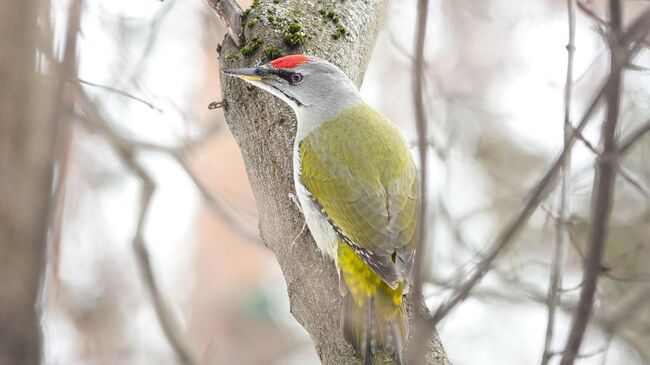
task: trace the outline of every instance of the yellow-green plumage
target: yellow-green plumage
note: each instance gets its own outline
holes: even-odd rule
[[[321,125],[304,138],[299,145],[300,168],[299,179],[337,233],[335,257],[342,281],[342,292],[345,297],[342,315],[342,326],[346,339],[362,352],[366,361],[370,361],[371,351],[378,347],[395,350],[399,362],[401,348],[407,334],[407,324],[402,307],[402,297],[415,248],[414,240],[418,210],[417,175],[411,155],[402,135],[394,125],[370,107],[364,104],[347,109]]]
[[[398,309],[401,305],[402,301],[402,285],[398,285],[396,289],[390,287],[360,258],[350,246],[341,241],[338,247],[338,264],[348,289],[355,303],[362,308],[371,297],[375,297],[379,293],[386,296],[386,310],[385,314],[391,316],[397,315]]]

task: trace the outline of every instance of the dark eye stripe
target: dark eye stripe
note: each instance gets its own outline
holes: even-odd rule
[[[274,74],[290,83],[292,83],[291,77],[295,74],[295,72],[285,69],[273,69],[269,70]]]

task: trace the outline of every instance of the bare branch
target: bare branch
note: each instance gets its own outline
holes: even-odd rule
[[[628,322],[641,310],[647,308],[647,304],[650,299],[650,285],[646,285],[635,290],[630,294],[618,301],[619,305],[608,313],[604,313],[599,316],[601,325],[606,332],[613,333],[619,328]]]
[[[614,41],[610,43],[610,58],[611,62],[610,81],[606,88],[607,112],[606,119],[602,129],[603,147],[603,154],[598,159],[598,168],[594,183],[595,198],[592,213],[592,227],[589,240],[586,261],[584,267],[583,284],[578,305],[575,311],[570,332],[560,365],[572,365],[577,357],[582,341],[593,307],[598,278],[602,270],[602,258],[604,251],[604,244],[607,237],[609,219],[613,202],[613,195],[618,161],[614,156],[617,151],[616,142],[616,131],[619,115],[622,81],[622,70],[615,65],[627,63],[621,60],[623,53],[619,41],[622,35],[622,7],[619,0],[609,0],[610,24]]]
[[[604,19],[597,14],[585,4],[581,1],[577,1],[577,6],[585,15],[591,19],[597,24],[602,27],[607,28],[609,27],[609,23]],[[640,41],[645,47],[650,47],[650,43],[646,38],[641,38]],[[627,66],[634,68],[634,65],[630,65],[628,61]]]
[[[155,190],[155,184],[150,176],[137,162],[134,157],[133,152],[121,148],[117,150],[122,160],[128,167],[140,179],[142,186],[140,206],[140,210],[136,232],[132,242],[138,265],[142,272],[146,287],[151,298],[156,313],[163,331],[170,344],[174,350],[181,364],[188,365],[199,364],[184,336],[172,309],[162,294],[155,277],[149,255],[144,238],[144,229],[151,204],[152,197]]]
[[[229,210],[223,202],[218,196],[211,193],[200,181],[194,173],[182,153],[178,152],[173,154],[174,157],[192,181],[202,196],[205,201],[214,213],[243,237],[255,242],[261,242],[259,235],[256,229],[251,229],[251,227],[245,224]]]
[[[47,267],[43,274],[42,287],[46,289],[48,280],[53,280],[54,284],[58,282],[59,253],[63,210],[66,192],[65,186],[69,161],[69,152],[71,133],[70,122],[66,117],[70,114],[74,104],[65,91],[64,79],[77,74],[77,41],[81,23],[82,11],[84,4],[82,0],[76,0],[70,4],[68,12],[68,19],[65,48],[62,60],[52,59],[52,68],[56,71],[56,76],[51,78],[58,80],[55,93],[57,100],[53,116],[56,120],[52,123],[57,126],[55,147],[53,162],[57,169],[56,179],[53,183],[52,202],[48,213],[47,226],[50,233],[47,242]],[[43,292],[41,306],[46,307],[48,298],[48,293]]]
[[[240,46],[240,36],[242,33],[241,16],[242,18],[242,10],[235,0],[206,0],[209,6],[214,10],[221,20],[227,27],[230,35],[236,45]]]
[[[546,173],[535,186],[532,190],[519,214],[516,215],[500,234],[482,260],[477,264],[475,271],[466,282],[453,293],[451,298],[446,301],[439,307],[430,321],[432,325],[436,324],[453,309],[456,305],[464,300],[473,288],[491,268],[492,264],[502,250],[508,246],[516,235],[525,224],[541,202],[546,196],[564,161],[575,141],[575,134],[573,134],[568,144],[554,162]],[[576,129],[580,131],[584,128],[595,110],[603,93],[602,87],[600,91],[596,96]]]
[[[534,187],[526,200],[522,209],[501,232],[484,257],[477,265],[475,271],[455,293],[438,308],[430,322],[432,327],[436,324],[459,303],[463,301],[474,287],[487,273],[502,250],[508,246],[519,231],[528,221],[530,217],[540,203],[547,195],[564,161],[576,139],[574,132],[571,138],[561,153],[538,183]],[[613,64],[613,70],[619,71],[623,68],[625,63],[637,53],[639,49],[638,39],[646,34],[650,25],[650,9],[648,9],[630,26],[628,31],[621,38],[622,52],[616,57],[624,62]],[[611,72],[608,80],[601,86],[581,119],[576,129],[580,133],[589,121],[612,79]]]
[[[642,181],[636,177],[629,171],[622,166],[617,164],[616,168],[618,173],[624,180],[630,184],[633,188],[647,199],[650,199],[650,190],[646,187]]]
[[[86,85],[105,90],[125,97],[139,102],[143,104],[152,109],[160,112],[162,110],[157,107],[150,102],[141,98],[131,94],[123,90],[109,86],[96,83],[77,78],[70,77],[66,77],[61,80],[74,83],[77,82]]]
[[[79,84],[74,84],[82,108],[88,117],[82,120],[88,128],[102,135],[116,152],[121,160],[129,170],[138,177],[142,185],[141,198],[140,202],[141,206],[136,231],[132,243],[139,267],[142,272],[145,285],[149,294],[162,330],[165,336],[181,364],[188,365],[198,364],[196,358],[182,333],[181,328],[171,308],[162,294],[156,280],[144,239],[144,229],[152,196],[156,186],[151,177],[136,160],[132,146],[108,125],[94,105],[88,98]]]
[[[635,178],[631,172],[627,171],[624,167],[617,163],[616,167],[618,174],[636,190],[647,199],[650,199],[650,191],[639,179]],[[598,157],[602,157],[604,153],[600,151],[587,140],[582,134],[576,132],[577,139],[581,141],[590,151]],[[620,158],[621,154],[621,148],[619,148],[617,158],[621,159]]]
[[[648,120],[639,127],[634,131],[632,132],[620,142],[619,152],[618,152],[621,156],[625,154],[645,135],[650,132],[650,120]]]
[[[199,136],[179,146],[165,146],[136,140],[119,135],[120,140],[132,148],[149,150],[167,154],[171,156],[183,169],[197,189],[213,213],[222,219],[239,234],[243,237],[254,242],[260,242],[259,235],[256,230],[245,224],[241,220],[235,213],[228,209],[225,203],[218,196],[211,192],[202,184],[189,165],[186,160],[187,151],[192,149],[215,133],[221,130],[221,124],[215,124]]]
[[[564,95],[564,148],[569,151],[562,165],[562,180],[558,218],[556,222],[556,240],[549,283],[547,302],[548,314],[543,353],[541,364],[547,365],[552,356],[551,348],[554,335],[556,309],[561,296],[560,289],[562,285],[562,273],[567,250],[566,238],[570,207],[571,183],[571,153],[568,147],[573,131],[571,120],[571,107],[573,84],[573,65],[575,49],[576,5],[576,0],[567,0],[569,37],[567,48],[567,68]]]
[[[429,4],[428,0],[419,0],[417,7],[417,16],[415,28],[414,50],[412,81],[414,109],[416,120],[416,128],[418,137],[420,170],[419,178],[420,204],[418,223],[417,239],[413,269],[414,276],[413,289],[413,302],[417,305],[423,302],[423,270],[426,253],[426,242],[427,190],[427,154],[428,150],[427,137],[427,122],[424,104],[424,52]],[[416,322],[414,339],[409,349],[408,359],[411,364],[425,364],[426,343],[429,337],[426,333],[424,312],[416,311],[415,316]]]

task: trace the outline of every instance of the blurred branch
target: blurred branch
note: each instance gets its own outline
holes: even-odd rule
[[[521,210],[502,231],[483,258],[476,266],[475,272],[471,275],[459,289],[454,292],[449,299],[442,303],[429,321],[431,329],[457,305],[465,299],[470,292],[491,268],[494,261],[499,255],[511,242],[525,224],[541,202],[547,195],[563,163],[576,139],[576,135],[573,133],[568,143],[546,173],[531,191]],[[612,80],[615,73],[620,71],[628,60],[638,53],[639,47],[638,39],[646,34],[650,25],[650,8],[638,17],[621,38],[621,54],[617,55],[617,60],[622,58],[622,62],[617,62],[612,65],[612,72],[593,99],[576,128],[578,132],[582,131],[587,124]]]
[[[466,240],[461,229],[459,223],[454,221],[449,210],[449,209],[444,201],[444,197],[439,195],[437,198],[438,203],[436,212],[440,219],[444,221],[451,231],[456,243],[476,255],[479,252],[471,246]]]
[[[206,0],[209,6],[214,10],[221,20],[227,27],[230,35],[236,45],[240,46],[240,37],[242,34],[242,27],[241,22],[242,14],[242,10],[235,0]]]
[[[619,42],[622,38],[622,7],[619,0],[609,0],[610,26],[613,40],[610,44],[610,80],[606,87],[606,93],[607,113],[601,134],[603,141],[603,153],[598,159],[598,167],[594,181],[595,198],[592,213],[592,227],[589,240],[586,261],[584,265],[583,284],[578,305],[575,311],[570,332],[560,365],[572,365],[577,357],[587,325],[592,313],[598,278],[602,270],[602,258],[604,251],[604,245],[608,232],[609,219],[613,202],[613,196],[618,160],[616,156],[617,151],[616,142],[616,132],[619,115],[622,81],[622,69],[616,67],[617,64],[625,64],[622,46]]]
[[[185,159],[184,154],[178,152],[173,154],[174,157],[192,181],[202,196],[205,201],[213,212],[243,237],[255,242],[261,243],[257,230],[245,224],[228,209],[220,198],[208,191],[206,187],[202,184]]]
[[[566,238],[570,207],[571,183],[571,154],[569,145],[573,129],[571,118],[571,108],[573,85],[573,65],[575,49],[576,7],[576,0],[567,0],[569,38],[567,46],[567,67],[564,94],[564,149],[568,151],[561,167],[562,173],[562,182],[560,196],[560,205],[555,227],[555,244],[547,298],[547,306],[548,314],[541,365],[547,365],[552,356],[553,352],[551,348],[553,341],[555,326],[556,309],[561,295],[560,290],[562,286],[562,273],[567,250]]]
[[[424,52],[429,4],[428,0],[418,0],[415,30],[412,81],[412,89],[418,141],[418,152],[420,165],[419,182],[419,196],[420,204],[415,255],[413,266],[413,301],[418,307],[423,301],[422,287],[423,289],[424,264],[427,254],[426,249],[427,195],[427,159],[428,145],[427,120],[424,103]],[[425,364],[426,344],[430,336],[426,333],[425,314],[417,310],[414,315],[415,323],[414,327],[415,333],[409,347],[407,358],[410,364]]]
[[[639,178],[636,177],[629,171],[622,166],[617,164],[616,168],[618,174],[636,190],[647,199],[650,199],[650,191]]]
[[[650,190],[644,185],[642,181],[634,176],[634,175],[618,163],[616,166],[617,173],[629,184],[642,195],[647,199],[650,199]],[[587,140],[586,140],[582,134],[578,134],[578,139],[594,154],[599,157],[603,157],[603,152],[600,151],[595,147]],[[621,159],[620,158],[622,155],[620,147],[617,158]]]
[[[619,153],[621,156],[627,153],[629,149],[630,149],[643,137],[650,132],[650,120],[648,120],[635,130],[632,132],[620,142]]]
[[[151,103],[141,98],[133,95],[125,91],[112,87],[92,82],[77,78],[68,77],[61,79],[67,82],[78,83],[90,86],[108,91],[125,97],[139,102],[143,104],[152,109],[160,112],[162,110]]]
[[[650,198],[650,192],[639,179],[634,177],[634,175],[619,164],[616,164],[616,169],[618,174],[628,183],[636,190],[649,200]],[[604,153],[600,151],[580,133],[576,133],[577,138],[593,153],[599,158],[603,157]],[[624,154],[621,152],[621,148],[618,148],[617,158],[619,159]]]
[[[598,316],[601,325],[606,332],[612,333],[635,317],[635,316],[640,310],[647,309],[647,305],[650,300],[650,285],[646,284],[624,297],[617,301],[618,306],[615,308]]]
[[[69,117],[73,109],[74,104],[69,94],[65,89],[65,79],[74,77],[77,73],[77,38],[80,33],[81,16],[84,4],[83,0],[76,0],[71,3],[68,12],[65,47],[62,61],[54,59],[51,66],[56,75],[51,78],[57,80],[55,94],[57,100],[53,116],[56,120],[52,123],[57,126],[53,162],[57,170],[56,179],[53,183],[52,201],[48,213],[47,227],[50,232],[47,242],[46,265],[42,279],[44,284],[51,279],[55,285],[52,285],[53,289],[57,288],[61,232],[66,191],[65,187],[68,167],[70,142],[72,134]],[[48,293],[43,293],[42,300],[42,306],[47,305]]]
[[[616,300],[619,305],[613,309],[594,313],[593,324],[604,332],[612,336],[616,336],[634,348],[643,356],[643,346],[638,346],[620,330],[640,311],[646,309],[650,294],[650,286],[645,285]],[[514,276],[509,276],[500,271],[496,271],[500,281],[508,287],[504,289],[487,288],[483,287],[478,288],[473,292],[475,298],[483,298],[518,304],[528,300],[544,305],[547,303],[547,296],[537,287]],[[569,313],[576,309],[577,301],[563,299],[558,302],[558,307],[562,312]],[[458,289],[452,283],[434,278],[428,278],[432,284],[448,289]],[[577,358],[587,357],[594,352],[578,354]],[[564,353],[564,351],[551,352],[551,357]],[[519,294],[517,292],[523,293],[523,297]]]
[[[148,33],[147,40],[141,54],[141,56],[130,73],[130,77],[127,79],[134,83],[135,83],[139,76],[143,74],[143,70],[147,61],[151,59],[151,52],[158,39],[158,35],[160,34],[160,29],[163,23],[169,14],[174,5],[178,3],[174,1],[167,1],[166,5],[161,7],[160,9],[156,14],[153,20],[148,26]]]
[[[591,19],[596,23],[601,26],[607,28],[609,27],[609,23],[604,19],[597,14],[585,4],[581,1],[577,1],[577,6],[585,15]],[[639,41],[647,47],[650,47],[650,42],[644,38],[640,38]],[[631,66],[634,68],[634,65]]]
[[[559,156],[540,180],[531,191],[522,209],[502,231],[483,258],[476,266],[475,272],[452,294],[450,298],[441,304],[433,316],[429,321],[432,327],[448,314],[456,305],[463,301],[472,290],[491,268],[494,261],[498,256],[511,242],[516,235],[525,224],[541,202],[546,196],[575,140],[575,133],[572,133],[571,138]],[[596,108],[603,93],[602,87],[598,94],[593,100],[576,129],[579,131],[583,130]]]
[[[243,237],[254,242],[260,242],[259,234],[256,229],[252,228],[248,225],[244,224],[240,218],[230,210],[219,196],[209,191],[205,185],[200,181],[187,162],[187,155],[189,151],[205,140],[221,130],[221,124],[215,124],[199,136],[179,146],[167,146],[139,141],[124,137],[119,137],[134,148],[154,151],[170,155],[182,168],[195,186],[213,213],[219,217],[239,234]]]
[[[48,223],[52,222],[54,162],[58,146],[62,145],[62,116],[71,106],[63,93],[61,84],[43,80],[34,70],[51,70],[58,74],[76,74],[77,31],[79,26],[82,0],[69,1],[61,9],[63,33],[58,40],[63,54],[60,68],[44,61],[37,50],[40,45],[52,46],[52,33],[45,30],[50,26],[50,1],[0,1],[0,106],[0,276],[2,283],[0,294],[0,364],[36,364],[44,362],[42,342],[42,313],[45,295],[46,262],[44,261],[48,236]]]
[[[135,159],[133,146],[110,127],[107,121],[103,118],[93,102],[88,98],[79,84],[74,84],[80,105],[87,118],[79,118],[87,127],[103,136],[109,143],[125,166],[141,181],[140,209],[136,231],[132,243],[139,267],[142,272],[145,285],[148,291],[163,333],[176,355],[181,364],[188,365],[194,365],[198,363],[188,344],[174,315],[172,309],[163,296],[157,283],[144,239],[144,229],[152,197],[156,187],[152,178]]]
[[[128,167],[140,180],[142,184],[141,190],[140,207],[140,211],[135,236],[132,242],[133,247],[136,254],[138,265],[142,272],[146,287],[151,298],[156,313],[162,329],[165,335],[176,354],[181,364],[190,365],[198,364],[180,327],[172,309],[163,296],[156,280],[151,261],[144,238],[144,229],[153,194],[155,190],[156,186],[151,177],[140,165],[134,158],[133,151],[125,149],[118,149],[118,153],[123,161]]]
[[[260,240],[256,230],[241,222],[241,219],[234,214],[217,195],[213,194],[204,186],[193,172],[186,160],[187,152],[192,149],[221,130],[222,124],[214,124],[198,136],[178,146],[168,146],[135,140],[121,135],[119,137],[123,142],[132,148],[148,150],[164,153],[169,155],[181,166],[188,176],[212,211],[226,223],[230,225],[234,230],[242,236],[254,242],[259,242]],[[118,89],[107,87],[106,88],[126,96],[132,95]],[[83,80],[75,79],[69,79],[65,81],[76,82],[84,84]]]

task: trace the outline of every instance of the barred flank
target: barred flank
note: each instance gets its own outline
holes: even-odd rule
[[[341,274],[344,298],[341,316],[341,325],[344,337],[350,344],[362,354],[364,365],[373,364],[373,353],[380,349],[385,349],[394,353],[397,364],[402,365],[402,350],[408,333],[408,323],[402,307],[402,283],[396,289],[392,289],[377,276],[354,252],[347,244],[341,242],[338,246],[338,263]]]

